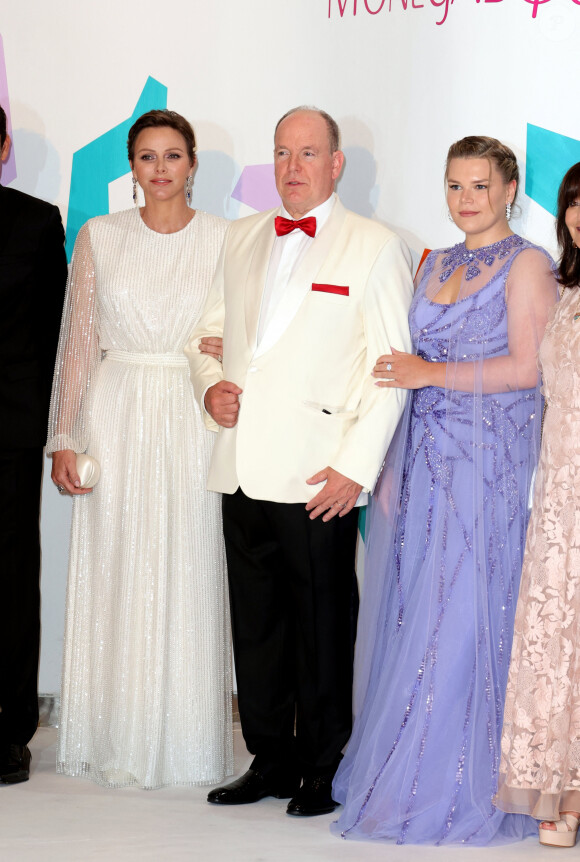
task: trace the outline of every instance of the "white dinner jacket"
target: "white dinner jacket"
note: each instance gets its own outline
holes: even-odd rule
[[[274,219],[279,209],[240,219],[229,226],[204,312],[186,347],[196,397],[200,403],[207,388],[223,379],[236,383],[243,391],[237,425],[231,429],[220,428],[206,412],[206,426],[218,432],[210,466],[208,489],[233,494],[239,486],[249,497],[280,502],[308,502],[321,488],[307,485],[306,479],[329,465],[371,492],[402,411],[406,393],[398,389],[377,388],[370,373],[378,356],[394,347],[409,352],[410,344],[407,316],[412,294],[411,257],[403,240],[385,227],[345,209],[337,198],[331,214],[290,279],[258,346],[257,335],[262,295],[275,236]],[[198,351],[201,336],[223,336],[223,363]]]

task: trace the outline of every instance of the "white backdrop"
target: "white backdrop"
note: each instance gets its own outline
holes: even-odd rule
[[[289,0],[174,0],[168,5],[152,0],[101,0],[98,4],[58,0],[24,0],[4,6],[0,22],[13,133],[16,179],[10,179],[7,168],[2,182],[57,203],[67,219],[73,154],[130,118],[149,76],[167,87],[167,106],[185,114],[195,124],[200,152],[194,196],[196,206],[233,218],[253,210],[230,197],[244,167],[271,163],[273,125],[286,109],[302,103],[316,104],[333,114],[342,128],[346,167],[338,189],[347,206],[388,224],[406,239],[418,259],[424,249],[457,241],[459,234],[446,217],[442,171],[448,144],[469,133],[497,136],[515,149],[525,173],[528,123],[575,140],[580,139],[577,68],[580,0]],[[42,520],[43,548],[43,638],[40,689],[56,693],[59,683],[70,500],[60,498],[45,475]],[[520,215],[512,222],[515,230],[553,249],[552,215],[522,193]],[[128,174],[109,183],[110,209],[132,205]],[[90,152],[96,173],[111,156],[105,141]],[[5,102],[0,71],[0,99]]]

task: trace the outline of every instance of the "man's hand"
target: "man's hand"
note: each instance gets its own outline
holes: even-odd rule
[[[325,523],[337,514],[342,517],[352,510],[362,490],[362,486],[352,481],[332,468],[328,467],[306,480],[308,485],[315,485],[323,482],[327,482],[320,491],[311,501],[306,504],[306,509],[310,514],[311,521],[323,513],[325,513],[322,519]]]
[[[240,404],[239,397],[243,390],[233,383],[228,381],[221,381],[207,389],[205,396],[204,404],[207,411],[218,425],[226,428],[230,428],[234,427],[237,421]]]

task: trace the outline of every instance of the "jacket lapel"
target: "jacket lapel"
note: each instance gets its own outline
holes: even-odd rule
[[[248,271],[245,292],[245,319],[248,342],[252,354],[256,346],[258,325],[264,288],[266,281],[271,254],[275,238],[274,223],[274,218],[280,211],[274,211],[259,232]]]
[[[328,261],[333,245],[337,238],[344,221],[346,210],[336,197],[335,204],[327,222],[312,244],[300,264],[291,277],[284,293],[280,300],[255,352],[255,356],[261,355],[271,348],[280,338],[295,317],[301,305],[307,297],[320,270]]]

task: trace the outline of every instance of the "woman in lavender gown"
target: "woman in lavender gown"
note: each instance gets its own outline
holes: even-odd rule
[[[430,253],[419,273],[409,321],[416,355],[400,353],[380,357],[374,370],[380,385],[415,389],[390,452],[371,507],[356,663],[354,733],[334,782],[334,798],[346,805],[334,830],[345,838],[392,839],[400,843],[486,843],[515,840],[535,831],[531,818],[500,812],[491,801],[497,786],[502,715],[515,610],[528,515],[528,497],[538,449],[541,415],[537,352],[550,308],[558,297],[552,261],[544,251],[511,232],[508,221],[517,190],[518,170],[514,153],[493,138],[468,137],[451,146],[446,165],[447,201],[452,219],[465,233],[464,243]]]

